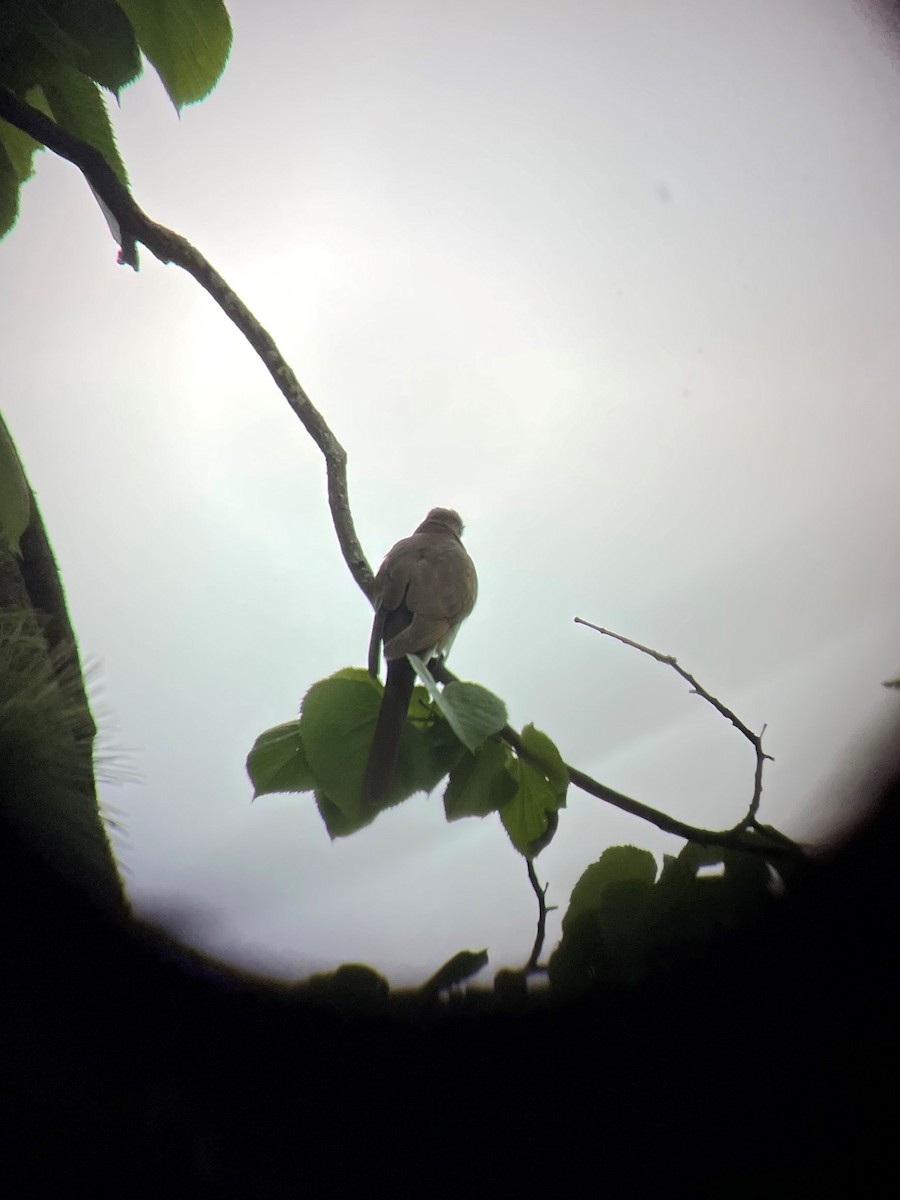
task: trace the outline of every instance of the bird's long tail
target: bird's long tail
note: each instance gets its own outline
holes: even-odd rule
[[[386,684],[364,777],[363,794],[365,802],[373,806],[380,806],[387,800],[393,781],[398,759],[400,742],[414,686],[415,674],[412,666],[406,656],[388,661]]]

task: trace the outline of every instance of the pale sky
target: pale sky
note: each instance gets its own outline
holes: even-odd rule
[[[480,580],[479,604],[457,639],[449,666],[505,697],[514,725],[534,721],[575,765],[631,796],[696,824],[726,828],[742,816],[753,787],[751,748],[669,670],[572,623],[576,614],[670,653],[753,727],[768,722],[763,818],[797,837],[821,838],[844,818],[831,783],[847,753],[899,707],[880,683],[900,671],[898,404],[900,365],[900,73],[879,27],[848,0],[495,3],[490,0],[317,4],[231,0],[235,47],[219,88],[178,120],[152,70],[124,95],[113,120],[138,203],[204,252],[266,325],[349,454],[350,501],[372,566],[436,504],[459,509]],[[115,265],[116,247],[80,174],[42,153],[16,228],[0,247],[0,402],[42,507],[93,686],[104,741],[139,777],[101,789],[125,828],[114,842],[136,910],[163,917],[218,957],[288,978],[362,959],[400,980],[422,979],[456,950],[489,948],[492,969],[528,958],[536,911],[523,866],[496,817],[446,826],[440,796],[418,796],[347,840],[330,843],[310,795],[251,798],[243,761],[258,732],[292,717],[313,681],[366,658],[370,611],[342,562],[327,511],[323,462],[257,359],[196,283],[144,253],[139,275]],[[629,842],[670,853],[679,842],[573,789],[555,840],[536,862],[553,904],[547,950],[576,879],[607,845]]]

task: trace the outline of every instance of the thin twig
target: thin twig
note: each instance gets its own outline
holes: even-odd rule
[[[323,455],[326,466],[329,506],[342,553],[353,578],[371,601],[374,577],[356,534],[349,503],[345,451],[318,410],[314,406],[272,338],[227,282],[186,238],[152,221],[140,208],[100,151],[67,133],[38,110],[20,100],[6,88],[0,87],[0,117],[23,131],[81,169],[92,189],[118,225],[121,248],[118,261],[138,270],[137,242],[142,243],[162,263],[173,263],[186,271],[204,288],[246,338],[268,370],[285,399]]]
[[[594,624],[576,616],[574,621],[639,651],[664,665],[670,666],[690,685],[693,692],[705,700],[730,722],[753,745],[756,756],[756,767],[754,775],[754,788],[747,814],[735,829],[747,828],[754,823],[762,796],[762,773],[765,760],[775,761],[763,751],[762,740],[766,727],[757,735],[730,709],[705,689],[694,676],[681,667],[674,656],[666,655],[622,635]]]
[[[539,882],[534,868],[533,859],[527,858],[527,871],[529,880],[537,898],[538,904],[538,917],[535,941],[529,958],[524,969],[526,973],[533,973],[542,969],[538,964],[545,937],[547,912],[546,897],[547,885],[542,887]]]

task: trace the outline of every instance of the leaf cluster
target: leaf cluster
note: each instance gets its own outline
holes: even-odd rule
[[[101,88],[116,96],[143,72],[142,55],[152,63],[176,108],[203,99],[217,82],[229,54],[232,36],[230,21],[222,0],[0,0],[0,85],[103,154],[123,184],[127,184],[126,171],[117,148]],[[12,227],[18,215],[20,186],[33,174],[33,156],[40,143],[0,119],[0,238]]]
[[[500,736],[506,729],[506,707],[500,699],[477,684],[455,681],[439,690],[418,662],[416,668],[429,685],[415,687],[402,737],[396,773],[386,807],[398,804],[419,792],[430,792],[449,774],[443,800],[447,821],[498,813],[514,847],[529,859],[541,851],[555,832],[558,809],[565,804],[569,776],[554,742],[532,726],[527,726],[514,748]],[[382,685],[362,669],[348,668],[314,684],[304,697],[299,718],[270,729],[258,737],[246,761],[255,797],[271,793],[312,791],[330,837],[348,836],[373,821],[380,811],[363,800],[363,778],[383,693]]]
[[[649,851],[631,846],[611,846],[584,872],[574,887],[562,925],[563,938],[548,963],[551,987],[561,994],[577,993],[597,984],[631,984],[687,954],[705,954],[721,935],[740,926],[774,900],[773,872],[764,859],[752,855],[688,842],[677,856],[665,856],[657,878],[657,862]]]

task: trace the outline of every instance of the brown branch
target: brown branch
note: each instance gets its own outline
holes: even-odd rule
[[[807,858],[802,848],[786,836],[752,820],[746,820],[727,830],[710,830],[694,826],[663,813],[612,789],[573,767],[567,766],[571,782],[590,794],[669,833],[703,845],[711,845],[738,850],[765,857],[782,857],[796,860]]]
[[[564,763],[571,783],[593,796],[668,833],[702,845],[709,845],[738,850],[764,857],[778,857],[796,860],[805,860],[807,856],[801,847],[784,835],[756,821],[746,819],[737,826],[726,830],[711,830],[691,825],[617,791],[598,781],[571,765]],[[529,758],[520,736],[511,726],[507,725],[498,734],[521,758]],[[431,669],[434,679],[443,684],[458,681],[457,677],[442,664],[432,662]]]
[[[732,724],[753,745],[756,756],[756,766],[754,776],[754,788],[747,814],[734,828],[735,833],[746,828],[763,829],[756,820],[761,799],[763,765],[766,760],[775,761],[763,751],[762,740],[766,727],[762,727],[760,734],[754,734],[735,713],[705,689],[694,676],[681,667],[674,656],[666,655],[622,635],[596,625],[576,616],[575,623],[583,625],[639,651],[664,665],[671,666],[691,687],[693,693],[704,699]]]
[[[347,454],[318,410],[314,406],[272,338],[239,297],[197,249],[182,236],[152,221],[140,208],[100,151],[72,136],[38,110],[18,99],[12,92],[0,86],[0,117],[77,166],[117,227],[120,245],[119,262],[138,270],[137,243],[142,243],[162,263],[173,263],[186,271],[204,288],[246,338],[271,375],[285,399],[325,458],[329,506],[342,553],[353,578],[371,601],[374,577],[356,534],[349,503],[346,468]]]
[[[548,911],[553,911],[546,905],[546,894],[548,885],[541,886],[538,880],[532,858],[527,858],[527,871],[529,880],[537,898],[538,904],[538,918],[535,942],[524,970],[526,974],[547,969],[539,966],[538,961],[543,948],[546,929],[546,919]]]

